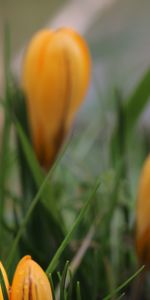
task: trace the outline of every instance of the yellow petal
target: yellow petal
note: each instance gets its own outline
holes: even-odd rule
[[[9,294],[9,283],[7,275],[5,270],[1,262],[0,263],[0,268],[3,275],[4,280],[6,288]],[[0,300],[3,300],[5,298],[3,296],[1,286],[0,288]]]
[[[71,29],[67,28],[62,28],[55,31],[44,30],[39,32],[34,36],[29,45],[24,59],[23,76],[23,87],[26,96],[31,130],[33,142],[39,161],[46,167],[49,167],[52,163],[73,121],[75,114],[77,111],[83,100],[88,87],[90,74],[90,56],[88,48],[83,38],[77,33]]]
[[[47,277],[45,273],[42,269],[36,262],[32,260],[30,256],[26,256],[22,258],[17,267],[13,278],[11,293],[10,300],[52,300],[52,294],[50,284]]]
[[[138,197],[137,201],[136,222],[136,245],[137,253],[139,260],[142,264],[150,265],[150,155],[149,155],[146,160],[143,167],[140,178],[139,183]]]

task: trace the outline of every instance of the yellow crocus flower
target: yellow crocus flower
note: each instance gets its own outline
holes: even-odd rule
[[[149,267],[150,265],[150,155],[149,155],[146,160],[145,162],[140,176],[138,194],[137,204],[136,217],[136,245],[137,253],[139,260],[141,264],[144,264]]]
[[[27,103],[27,107],[29,116],[29,120],[32,138],[36,154],[42,166],[47,169],[51,166],[72,124],[75,115],[83,100],[89,84],[90,70],[90,54],[86,43],[80,35],[70,28],[61,28],[55,31],[43,30],[37,33],[31,40],[25,54],[23,68],[23,76],[22,81]]]
[[[11,291],[10,296],[10,300],[23,300],[21,299],[28,300],[52,300],[52,294],[50,284],[48,279],[45,273],[40,266],[27,255],[21,259],[16,269],[13,279]]]

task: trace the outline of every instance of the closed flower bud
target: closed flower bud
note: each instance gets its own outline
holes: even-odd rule
[[[5,284],[6,289],[9,295],[9,284],[7,275],[5,270],[1,262],[0,263],[0,269],[2,273]],[[0,300],[3,300],[4,299],[2,291],[2,289],[0,286]]]
[[[17,267],[14,276],[13,280],[12,285],[10,300],[23,300],[21,299],[30,300],[52,300],[52,294],[50,284],[46,275],[42,269],[37,263],[32,260],[30,256],[24,256],[26,257],[22,258]]]
[[[89,83],[90,67],[90,57],[87,45],[82,37],[71,29],[67,28],[61,28],[55,31],[44,30],[37,33],[31,41],[25,54],[23,72],[23,87],[27,101],[27,107],[29,116],[29,120],[32,138],[35,151],[40,162],[45,168],[49,168],[53,162],[59,150],[62,143],[72,124],[75,114],[83,100]]]
[[[139,260],[140,263],[150,267],[150,155],[149,155],[144,164],[143,170],[142,170],[139,182],[139,186],[137,203],[136,220],[136,245],[137,253]]]

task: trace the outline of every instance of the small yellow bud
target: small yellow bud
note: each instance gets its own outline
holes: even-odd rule
[[[10,300],[23,300],[21,299],[28,300],[52,300],[52,294],[50,284],[46,275],[42,269],[36,262],[32,260],[30,256],[26,256],[22,258],[17,267],[13,278]]]
[[[90,56],[88,48],[83,38],[77,33],[71,29],[67,28],[61,28],[55,31],[45,30],[39,32],[34,36],[29,45],[24,58],[23,75],[23,88],[26,96],[30,127],[33,143],[37,157],[43,167],[48,168],[51,166],[59,150],[61,145],[69,130],[75,115],[84,98],[89,83],[90,71]]]
[[[139,182],[139,186],[137,203],[136,220],[136,245],[137,253],[140,263],[144,264],[149,267],[150,265],[150,155],[149,155],[144,164],[141,174]]]
[[[9,283],[7,275],[5,270],[1,262],[0,263],[0,269],[2,273],[4,280],[6,288],[6,289],[9,295]],[[2,293],[2,289],[0,286],[0,300],[3,300],[4,298]]]

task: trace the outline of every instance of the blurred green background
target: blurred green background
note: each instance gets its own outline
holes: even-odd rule
[[[92,59],[91,85],[85,102],[77,117],[76,125],[69,149],[58,169],[53,179],[50,194],[53,200],[57,199],[64,223],[68,231],[75,217],[80,210],[89,192],[89,188],[99,174],[101,178],[101,188],[95,199],[95,207],[93,206],[87,218],[78,231],[75,242],[82,240],[89,229],[96,215],[102,221],[94,237],[96,246],[91,247],[81,263],[81,269],[77,275],[81,280],[86,292],[86,287],[91,288],[91,277],[86,280],[86,276],[92,266],[93,273],[102,281],[95,286],[95,294],[92,299],[96,299],[97,291],[104,288],[103,295],[115,288],[137,270],[137,263],[134,240],[135,213],[138,179],[143,161],[150,148],[149,137],[150,120],[149,116],[150,74],[146,73],[150,66],[150,38],[149,34],[150,22],[150,0],[144,0],[100,0],[74,0],[38,1],[0,0],[0,95],[3,88],[3,35],[5,23],[9,24],[11,36],[11,52],[12,70],[19,79],[20,74],[23,52],[28,41],[34,32],[43,27],[47,26],[54,28],[62,26],[71,26],[80,32],[86,39],[90,48]],[[72,245],[66,255],[73,257],[74,249]],[[14,173],[12,165],[10,178],[11,184]],[[144,79],[136,90],[138,83],[145,74]],[[129,126],[125,121],[128,116]],[[58,238],[56,245],[61,243]],[[63,258],[63,263],[67,257]]]
[[[132,84],[145,69],[149,63],[150,42],[149,33],[150,20],[149,16],[150,4],[148,0],[132,0],[120,1],[116,0],[112,1],[94,1],[90,0],[76,1],[59,0],[53,1],[43,0],[45,1],[38,1],[0,0],[0,31],[2,39],[2,28],[6,22],[10,25],[12,42],[12,54],[15,55],[23,46],[34,32],[49,22],[49,26],[57,26],[72,25],[85,35],[90,45],[93,59],[94,59],[94,71],[98,77],[100,86],[102,90],[109,85],[121,85],[126,92]],[[61,15],[66,17],[61,19]],[[3,47],[1,42],[0,48]]]

